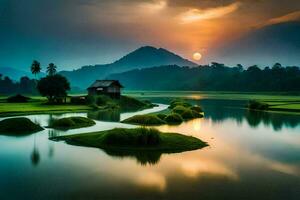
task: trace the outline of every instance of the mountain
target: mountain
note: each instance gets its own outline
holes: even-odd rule
[[[71,71],[65,71],[59,72],[68,78],[73,86],[76,86],[81,88],[85,88],[92,83],[95,79],[104,79],[109,75],[113,73],[119,73],[135,69],[140,69],[152,67],[157,66],[167,65],[190,66],[196,66],[196,64],[173,53],[165,49],[161,48],[157,48],[149,46],[144,46],[130,53],[118,60],[110,64],[88,66],[84,66],[79,69]]]
[[[29,78],[33,78],[33,75],[31,73],[21,70],[13,68],[7,67],[1,67],[0,70],[0,74],[4,75],[2,76],[7,76],[12,79],[16,81],[18,81],[21,77],[26,76],[31,77]]]
[[[261,65],[267,65],[271,63],[279,62],[288,65],[299,65],[300,61],[300,22],[295,21],[293,22],[286,22],[277,24],[269,25],[262,27],[254,29],[244,36],[221,47],[216,56],[216,61],[232,65],[238,63],[250,65],[258,64]]]

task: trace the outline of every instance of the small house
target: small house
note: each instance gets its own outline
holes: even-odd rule
[[[123,87],[118,80],[96,80],[88,89],[87,87],[88,93],[88,95],[107,95],[111,97],[112,98],[120,98],[121,92],[121,90]]]

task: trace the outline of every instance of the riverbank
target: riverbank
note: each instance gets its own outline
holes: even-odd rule
[[[65,104],[48,104],[47,99],[39,96],[31,97],[31,98],[28,102],[24,103],[8,103],[6,100],[7,97],[0,97],[0,117],[17,116],[32,114],[42,114],[46,113],[51,114],[85,112],[93,110],[98,110],[105,109],[108,107],[112,107],[117,108],[124,112],[129,111],[136,111],[154,107],[154,105],[149,102],[143,101],[138,100],[138,99],[127,96],[123,96],[119,99],[112,99],[108,97],[104,97],[98,96],[96,97],[95,102],[92,106],[88,103],[84,104],[74,104],[70,102],[69,98]]]
[[[192,100],[234,100],[245,101],[245,104],[243,108],[246,107],[247,101],[254,100],[266,103],[270,105],[268,112],[277,112],[291,114],[300,114],[300,93],[295,92],[291,93],[265,92],[229,92],[207,91],[126,91],[125,93],[134,97],[139,98],[166,98],[170,99],[175,98],[182,98]]]

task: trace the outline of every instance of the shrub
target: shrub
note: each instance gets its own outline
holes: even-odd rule
[[[164,114],[160,113],[160,114],[155,115],[162,120],[164,120],[164,118],[168,115]]]
[[[187,109],[186,111],[181,114],[182,118],[185,119],[191,119],[195,118],[193,113],[191,109]]]
[[[55,120],[54,120],[50,123],[50,127],[58,129],[70,129],[86,127],[94,125],[95,123],[94,121],[88,118],[82,117],[71,117],[67,118],[63,118]]]
[[[43,128],[37,124],[33,123],[30,119],[22,117],[18,118],[11,118],[0,121],[0,133],[12,133],[22,134],[31,133],[43,130]]]
[[[189,109],[181,105],[178,105],[172,109],[173,112],[179,114],[181,114],[188,110]]]
[[[96,104],[102,106],[106,105],[107,103],[112,101],[113,100],[109,97],[104,95],[99,95],[95,97],[96,99]]]
[[[55,120],[51,123],[51,127],[56,128],[60,127],[59,128],[65,127],[63,128],[69,128],[75,126],[75,122],[69,118],[64,118],[56,120]]]
[[[72,98],[71,96],[70,102],[73,104],[83,105],[87,104],[87,97],[85,96],[73,96]]]
[[[127,119],[126,119],[121,122],[126,123],[132,124],[149,125],[158,125],[165,124],[165,121],[161,120],[158,116],[152,114],[149,114],[145,115],[136,115]]]
[[[176,113],[172,113],[172,114],[166,116],[164,119],[168,124],[179,124],[183,122],[183,118],[181,117],[182,116]]]
[[[194,106],[193,107],[192,105],[191,110],[193,110],[199,113],[204,111],[202,109],[200,106],[196,105]]]
[[[247,107],[249,108],[247,109],[254,110],[267,110],[269,107],[269,105],[265,103],[259,102],[254,100],[250,100],[252,101],[249,101]]]
[[[193,113],[194,118],[202,118],[203,116],[201,113],[197,112],[194,110],[192,110],[192,115]]]
[[[155,129],[141,128],[134,129],[134,131],[126,129],[124,129],[116,128],[109,132],[109,135],[107,132],[102,138],[103,142],[108,145],[118,145],[131,146],[129,145],[141,146],[158,145],[161,141],[160,134],[159,136],[159,131]]]
[[[176,106],[180,106],[187,107],[187,108],[192,106],[190,103],[186,102],[183,100],[174,100],[170,102],[170,103],[169,109],[172,109],[176,107]]]
[[[7,102],[12,103],[24,103],[29,101],[27,100],[31,100],[29,99],[31,98],[18,94],[14,96],[12,96],[7,98]]]

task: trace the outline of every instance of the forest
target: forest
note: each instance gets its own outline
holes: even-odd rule
[[[277,91],[281,92],[300,91],[300,68],[295,66],[287,66],[285,67],[278,63],[275,64],[271,67],[266,67],[262,69],[258,65],[251,66],[246,69],[240,64],[234,67],[229,67],[219,63],[213,63],[210,65],[204,65],[196,67],[181,67],[174,65],[163,66],[144,69],[137,69],[122,73],[112,75],[107,78],[112,79],[117,79],[124,85],[126,89],[133,90],[189,90],[212,91],[249,91],[253,92],[260,91]]]
[[[38,94],[37,90],[36,89],[36,80],[28,78],[27,76],[21,77],[19,81],[16,82],[7,76],[2,77],[4,76],[1,73],[0,76],[0,94],[4,95],[9,94],[14,94],[18,93],[27,94]]]

